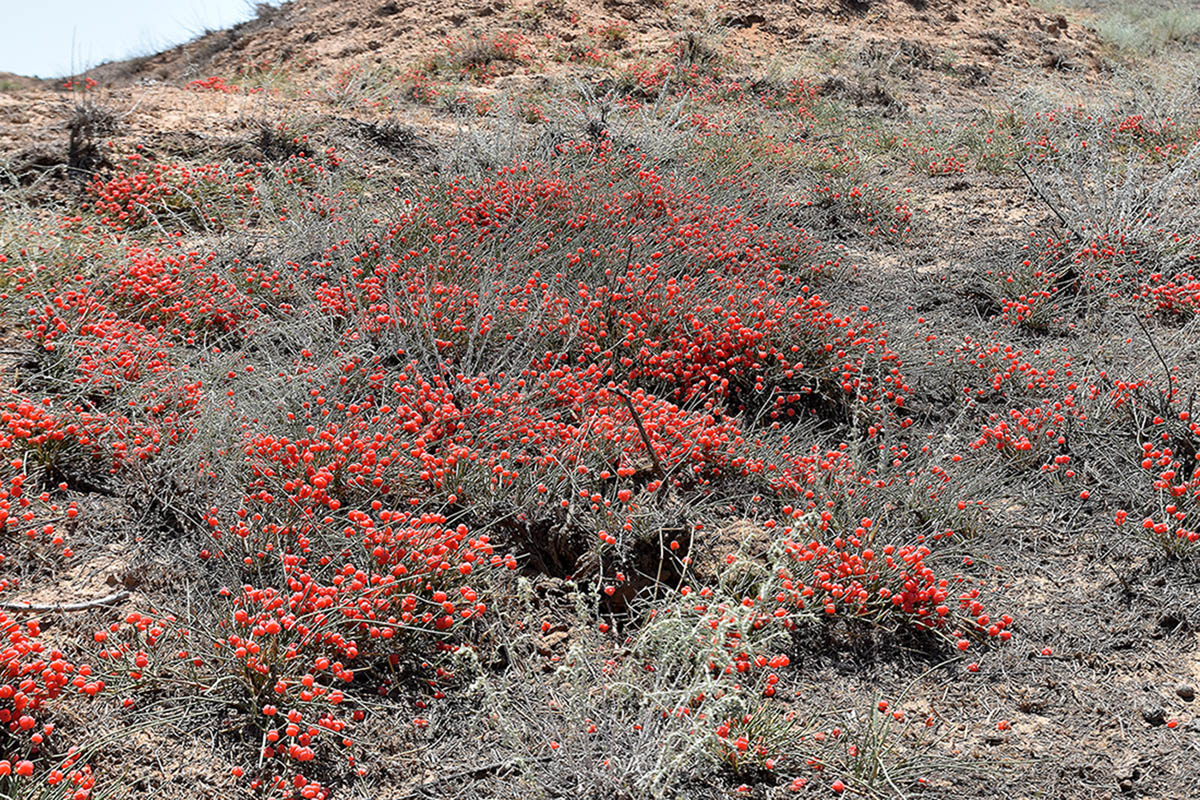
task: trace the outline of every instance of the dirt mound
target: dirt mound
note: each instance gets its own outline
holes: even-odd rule
[[[405,68],[443,52],[456,43],[479,43],[503,33],[520,37],[532,71],[553,75],[556,65],[571,61],[570,52],[596,47],[620,62],[662,57],[687,31],[700,31],[719,40],[721,55],[747,64],[786,60],[803,51],[851,50],[858,58],[921,70],[955,69],[981,83],[1003,73],[1031,68],[1086,70],[1096,65],[1092,35],[1062,17],[1041,12],[1025,0],[986,2],[979,0],[837,0],[821,3],[756,2],[737,0],[715,12],[698,3],[662,3],[646,0],[467,0],[430,5],[404,0],[377,0],[353,4],[328,0],[310,0],[262,10],[256,19],[155,55],[98,67],[89,76],[112,86],[130,82],[189,80],[285,63],[293,72],[334,71],[367,62]]]
[[[824,39],[839,44],[870,47],[884,42],[891,47],[890,57],[907,60],[916,66],[930,68],[940,61],[967,61],[984,68],[1024,67],[1085,68],[1092,65],[1093,42],[1087,32],[1069,24],[1063,16],[1044,14],[1025,0],[982,2],[978,0],[838,0],[834,2],[801,4],[775,3],[766,4],[739,0],[725,15],[728,24],[739,29],[756,28],[784,43],[812,43]]]
[[[27,89],[36,88],[44,83],[40,79],[23,76],[8,72],[0,71],[0,90],[7,91],[18,89]]]

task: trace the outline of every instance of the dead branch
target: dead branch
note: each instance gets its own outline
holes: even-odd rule
[[[94,600],[63,604],[37,604],[17,602],[0,602],[0,610],[11,611],[57,612],[69,612],[85,610],[115,603],[125,599],[131,592],[123,590]]]

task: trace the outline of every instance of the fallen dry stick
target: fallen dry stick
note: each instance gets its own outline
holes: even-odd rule
[[[60,612],[80,611],[117,602],[129,596],[129,591],[123,590],[94,600],[65,604],[34,604],[14,602],[0,602],[0,610],[13,611]]]

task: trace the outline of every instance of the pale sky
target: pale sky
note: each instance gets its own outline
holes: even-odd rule
[[[47,78],[64,76],[110,61],[157,52],[196,37],[207,29],[219,30],[249,19],[254,15],[255,0],[0,0],[0,71]]]

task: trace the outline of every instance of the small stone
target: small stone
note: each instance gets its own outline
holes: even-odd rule
[[[1165,710],[1160,706],[1150,704],[1142,706],[1141,713],[1144,720],[1149,724],[1153,726],[1157,726],[1165,724],[1166,720]]]
[[[1175,688],[1175,692],[1177,696],[1186,701],[1192,701],[1195,696],[1195,690],[1191,685],[1184,683],[1180,683]]]

